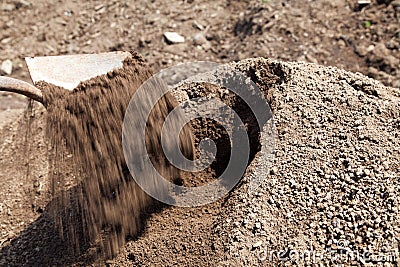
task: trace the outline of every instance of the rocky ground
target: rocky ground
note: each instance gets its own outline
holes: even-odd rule
[[[257,265],[261,258],[266,265],[282,262],[301,263],[313,263],[355,265],[368,262],[365,258],[356,256],[357,252],[371,251],[371,263],[376,264],[394,259],[399,249],[399,176],[398,172],[399,158],[398,128],[399,90],[393,90],[383,87],[374,80],[333,68],[328,69],[312,65],[283,63],[283,67],[287,81],[273,89],[272,109],[278,137],[274,164],[260,190],[252,190],[246,184],[234,193],[228,201],[231,210],[225,214],[219,235],[225,236],[232,262],[242,265]],[[255,164],[254,173],[250,172],[247,177],[258,176],[265,161],[261,156]],[[249,250],[254,253],[248,257]]]
[[[208,265],[212,266],[297,264],[302,265],[309,262],[331,265],[338,263],[358,265],[364,264],[399,265],[399,134],[399,81],[400,3],[396,1],[375,1],[361,5],[354,1],[165,1],[149,2],[93,1],[82,3],[73,1],[59,2],[7,0],[0,4],[0,60],[3,74],[28,81],[29,75],[23,61],[24,56],[68,54],[133,49],[141,52],[155,71],[178,63],[199,60],[226,62],[261,56],[272,60],[241,61],[237,68],[248,72],[269,97],[277,131],[275,156],[273,166],[265,166],[262,150],[251,164],[240,186],[222,201],[198,208],[166,208],[149,212],[149,217],[141,235],[130,239],[114,259],[98,262],[93,257],[96,253],[90,250],[73,258],[52,229],[51,223],[43,211],[48,203],[48,168],[46,143],[43,137],[44,111],[38,107],[33,112],[21,114],[26,105],[26,99],[5,92],[0,95],[0,182],[0,242],[1,246],[0,265],[20,266],[49,265],[101,265],[121,266],[144,265]],[[266,87],[258,73],[267,73],[271,71],[280,76],[279,83]],[[261,189],[250,191],[248,180],[261,174],[267,174]],[[338,68],[301,63],[282,63],[286,61],[304,61]],[[301,260],[301,255],[307,252],[318,259]],[[183,36],[169,36],[169,43],[164,36],[165,32],[175,32]],[[363,74],[379,80],[368,79]],[[340,69],[361,73],[354,74]]]
[[[252,58],[232,65],[249,75],[253,72],[253,79],[270,99],[276,130],[274,159],[272,163],[267,146],[262,148],[250,165],[240,185],[225,198],[220,201],[196,208],[166,207],[149,211],[145,227],[138,236],[129,238],[119,254],[112,260],[102,261],[95,258],[96,251],[89,249],[76,256],[71,255],[56,233],[46,212],[46,205],[52,205],[48,201],[47,153],[43,143],[43,112],[36,111],[28,129],[26,123],[30,121],[23,117],[3,128],[4,142],[1,147],[1,179],[5,192],[2,213],[3,243],[1,263],[12,265],[96,265],[101,263],[112,266],[160,265],[171,266],[179,265],[242,266],[256,265],[320,263],[326,265],[398,264],[399,243],[399,152],[399,110],[400,90],[384,86],[378,82],[362,75],[306,63],[285,63]],[[281,76],[274,85],[265,84],[265,73]],[[195,92],[188,90],[187,95],[207,94],[207,88],[198,87]],[[27,146],[23,134],[30,128],[30,142],[36,145]],[[251,187],[251,181],[262,177],[261,187]],[[261,144],[269,139],[265,130],[261,134]],[[30,157],[28,175],[26,155]],[[44,207],[41,211],[30,207]],[[15,168],[16,164],[26,168]]]
[[[359,4],[354,0],[316,1],[260,1],[256,0],[236,1],[200,1],[192,0],[151,2],[147,1],[93,1],[82,3],[72,1],[64,2],[13,0],[6,0],[1,3],[0,61],[11,60],[13,67],[12,76],[28,80],[29,76],[23,62],[24,57],[31,56],[88,53],[115,50],[135,50],[141,52],[152,66],[157,70],[183,62],[198,60],[206,60],[224,62],[259,56],[283,60],[298,60],[335,66],[374,77],[388,85],[399,87],[399,45],[400,40],[399,23],[400,2],[396,1],[372,0],[370,4]],[[184,42],[168,45],[163,35],[167,32],[176,32],[184,37]]]

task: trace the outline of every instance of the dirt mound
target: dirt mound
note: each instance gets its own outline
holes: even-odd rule
[[[347,258],[346,264],[378,263],[377,255],[384,255],[386,262],[394,264],[398,251],[400,214],[398,207],[400,202],[399,181],[399,108],[400,93],[397,89],[385,87],[381,84],[360,74],[355,74],[334,68],[302,63],[286,63],[259,58],[246,60],[231,65],[249,76],[262,90],[271,105],[278,134],[274,166],[265,165],[267,154],[258,151],[259,144],[255,142],[255,156],[242,181],[226,198],[214,203],[195,208],[184,208],[172,207],[160,210],[145,210],[146,221],[140,234],[129,238],[116,257],[105,262],[92,257],[98,252],[89,247],[80,257],[70,257],[46,212],[27,226],[14,226],[14,234],[10,241],[6,240],[0,253],[2,264],[17,265],[45,264],[50,265],[78,265],[105,264],[110,266],[155,265],[173,266],[180,265],[244,266],[260,264],[266,266],[279,263],[321,263],[329,266],[344,260],[338,256],[345,251],[361,255]],[[220,89],[197,85],[179,88],[189,98],[201,95],[211,95],[224,99]],[[23,162],[23,137],[12,142],[18,145],[18,149],[5,145],[3,151],[20,155],[16,162]],[[10,221],[20,217],[19,213],[24,208],[10,205],[16,216],[0,212],[1,218]],[[265,177],[263,184],[255,191],[249,190],[251,180],[261,176]],[[197,141],[210,133],[198,126],[194,131]],[[1,163],[13,173],[15,161],[5,157]],[[295,257],[309,251],[316,257],[309,260]],[[4,136],[18,136],[17,129],[3,131]],[[15,190],[23,204],[27,199],[16,186]],[[10,175],[2,174],[11,185],[10,177],[19,178],[20,172]],[[64,164],[71,164],[76,159],[65,156]],[[25,222],[38,215],[25,213],[27,218],[20,219]],[[43,170],[43,166],[33,164],[31,171]],[[32,124],[38,129],[36,119],[43,122],[43,118],[37,115]],[[260,128],[259,143],[266,141]],[[41,130],[33,130],[39,140]],[[48,177],[42,177],[40,181],[48,181]],[[43,160],[43,155],[34,154]],[[40,150],[33,147],[35,154]]]
[[[277,63],[283,71],[284,83],[273,88],[271,105],[278,134],[274,166],[266,171],[267,175],[260,189],[253,191],[248,182],[255,177],[263,174],[266,168],[262,153],[253,161],[252,170],[245,176],[243,187],[233,193],[227,203],[218,234],[222,239],[223,248],[228,251],[227,262],[231,265],[249,266],[258,264],[273,265],[281,263],[291,264],[356,265],[384,262],[389,265],[399,263],[400,215],[398,208],[400,201],[399,181],[400,151],[399,137],[400,133],[399,114],[400,90],[388,88],[376,81],[359,74],[350,73],[343,70],[302,63]],[[242,61],[236,65],[239,69],[256,68],[264,59]],[[267,61],[269,65],[277,64]]]
[[[328,68],[312,64],[278,62],[260,58],[241,61],[231,65],[245,73],[258,84],[270,101],[278,134],[274,166],[266,165],[268,153],[257,153],[241,183],[225,200],[199,208],[184,209],[174,208],[151,217],[144,233],[138,240],[128,242],[121,253],[110,264],[114,266],[144,265],[148,266],[161,264],[169,266],[180,265],[240,266],[288,264],[321,264],[330,266],[341,263],[346,265],[384,262],[395,265],[398,260],[399,216],[398,204],[400,200],[398,173],[400,151],[398,140],[400,132],[398,117],[400,91],[385,87],[378,82],[361,75],[334,68]],[[208,87],[191,87],[188,96],[207,94]],[[250,181],[264,175],[265,179],[259,189],[250,188]],[[269,75],[276,75],[279,79],[272,83],[265,79]],[[171,219],[167,223],[161,220],[167,216]],[[261,131],[260,143],[265,142]]]

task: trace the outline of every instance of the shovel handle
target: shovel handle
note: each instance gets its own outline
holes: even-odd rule
[[[41,103],[43,103],[43,95],[41,91],[41,90],[30,84],[26,82],[16,79],[8,77],[2,76],[0,76],[0,91],[5,91],[12,92],[24,95],[32,99]]]

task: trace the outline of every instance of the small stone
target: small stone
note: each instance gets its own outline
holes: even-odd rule
[[[308,62],[318,64],[318,60],[316,58],[309,54],[305,55],[305,58]]]
[[[355,126],[359,126],[362,125],[362,120],[360,119],[358,120],[357,120],[354,122]]]
[[[30,2],[23,0],[19,0],[15,2],[17,7],[19,8],[20,7],[28,7],[32,4]]]
[[[369,45],[367,49],[368,54],[369,53],[374,51],[375,49],[375,45]]]
[[[337,45],[342,48],[346,47],[346,42],[344,40],[340,39],[340,41],[339,39]]]
[[[364,172],[364,170],[360,167],[358,168],[357,169],[355,173],[357,177],[361,177]]]
[[[5,38],[0,41],[1,44],[7,44],[11,42],[12,40],[12,38],[10,37],[6,38]]]
[[[8,12],[10,12],[16,9],[16,6],[13,4],[3,3],[1,7],[2,10]]]
[[[168,44],[184,43],[185,42],[185,38],[181,35],[175,32],[166,32],[165,31],[164,36]]]
[[[278,170],[279,169],[275,166],[271,168],[273,169],[270,170],[270,174],[273,175],[277,174]]]
[[[110,266],[114,264],[115,262],[112,260],[107,260],[106,263],[107,266]]]
[[[257,241],[259,242],[254,243],[252,247],[255,249],[256,248],[260,247],[262,245],[262,241]]]
[[[371,4],[371,0],[358,0],[358,5],[363,6],[365,6]]]
[[[199,33],[195,35],[193,39],[193,43],[196,45],[202,45],[206,43],[207,41],[208,40],[204,37],[203,33]]]
[[[193,24],[193,26],[200,30],[204,30],[205,27],[196,21],[194,21]]]
[[[212,47],[210,42],[208,41],[206,42],[202,45],[202,46],[205,51],[206,49],[206,51],[211,49]]]
[[[388,162],[384,162],[383,161],[382,166],[385,170],[388,170],[389,169],[389,165]]]
[[[363,57],[367,55],[369,51],[368,52],[368,47],[361,45],[357,47],[357,51],[359,56]]]
[[[3,61],[0,68],[1,72],[2,72],[7,75],[11,75],[12,73],[13,65],[11,60],[7,60]]]
[[[290,188],[294,189],[292,188],[296,188],[296,181],[294,179],[291,179],[289,180]]]

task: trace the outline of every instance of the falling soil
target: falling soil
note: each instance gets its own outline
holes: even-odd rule
[[[115,255],[127,236],[136,236],[141,226],[143,211],[156,204],[154,199],[149,196],[136,184],[127,167],[124,156],[122,144],[122,128],[125,112],[131,98],[136,91],[152,74],[142,57],[132,52],[132,57],[125,60],[123,68],[95,78],[81,84],[72,91],[44,83],[36,85],[43,91],[45,105],[48,111],[46,132],[55,155],[51,160],[51,192],[56,198],[50,210],[62,237],[75,254],[91,245],[98,245],[102,253],[108,256]],[[166,94],[153,108],[147,121],[146,136],[146,146],[152,161],[158,172],[171,181],[181,180],[179,170],[169,164],[162,153],[160,139],[162,124],[168,113],[177,105],[171,94]],[[180,133],[181,149],[184,155],[190,159],[193,155],[193,143],[190,129],[187,125]],[[66,178],[59,166],[63,166],[65,151],[68,151],[73,158],[74,177]]]

